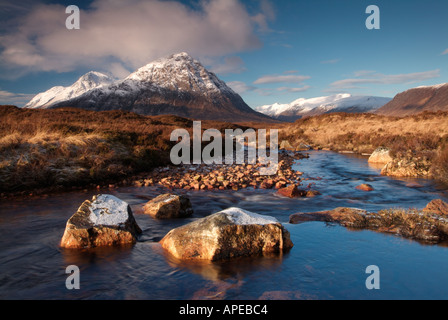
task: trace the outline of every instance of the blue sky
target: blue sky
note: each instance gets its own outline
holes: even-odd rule
[[[68,86],[89,70],[108,72],[119,79],[156,58],[182,51],[190,53],[242,95],[243,99],[252,107],[276,102],[287,103],[301,97],[308,98],[345,92],[354,94],[392,97],[397,93],[413,87],[448,82],[448,0],[409,0],[405,1],[357,0],[270,1],[266,0],[149,1],[139,0],[120,1],[106,0],[82,1],[37,1],[25,0],[18,4],[8,0],[0,2],[0,104],[8,103],[22,105],[35,94],[57,85]],[[65,30],[65,6],[77,4],[81,10],[81,26],[79,30]],[[368,5],[377,5],[380,10],[380,30],[368,30],[364,24],[368,16],[365,12]]]

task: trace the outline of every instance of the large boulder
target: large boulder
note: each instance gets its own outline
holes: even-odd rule
[[[393,160],[393,159],[390,154],[390,150],[388,148],[380,147],[381,148],[377,148],[371,155],[368,160],[369,163],[373,163],[386,164]]]
[[[191,216],[193,212],[192,206],[190,201],[187,197],[171,194],[163,194],[151,200],[144,205],[143,209],[145,214],[148,214],[157,219],[168,219],[183,218]]]
[[[266,253],[281,253],[293,248],[289,233],[275,218],[254,213],[237,208],[230,208],[172,230],[160,242],[163,248],[177,258],[183,260],[202,260],[215,261],[226,260],[238,257],[246,256],[259,255]]]
[[[104,246],[123,245],[135,243],[138,235],[142,232],[135,220],[130,206],[125,202],[111,195],[97,195],[90,201],[88,200],[84,201],[75,214],[67,221],[66,228],[61,241],[60,246],[66,248],[90,248]]]

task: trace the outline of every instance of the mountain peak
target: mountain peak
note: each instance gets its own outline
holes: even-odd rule
[[[147,115],[172,114],[195,119],[207,120],[236,121],[274,121],[272,119],[251,109],[238,94],[237,94],[213,73],[208,71],[201,63],[193,58],[187,52],[180,52],[151,62],[137,70],[124,79],[115,81],[105,85],[101,84],[109,79],[106,75],[92,71],[82,77],[70,87],[70,94],[64,92],[46,92],[45,105],[38,102],[32,105],[28,104],[27,107],[38,108],[76,107],[91,110],[109,110],[120,109]]]
[[[94,71],[90,71],[82,76],[74,83],[70,86],[66,87],[60,86],[53,87],[45,92],[37,94],[33,99],[24,106],[26,108],[47,108],[57,103],[77,97],[92,89],[113,83],[114,79],[102,73]]]
[[[113,80],[112,78],[100,72],[94,71],[90,71],[88,72],[79,78],[77,82],[80,81],[93,81],[99,83],[103,81],[104,80]]]
[[[184,59],[193,60],[193,58],[186,52],[179,52],[181,53],[174,54],[168,57],[170,58],[167,59]]]
[[[231,89],[213,73],[208,71],[199,61],[194,59],[187,52],[181,52],[167,57],[155,60],[140,68],[125,79],[124,82],[128,82],[130,86],[134,85],[141,86],[142,84],[149,83],[153,86],[173,91],[186,92],[199,92],[208,95],[212,93],[224,91],[234,93]]]

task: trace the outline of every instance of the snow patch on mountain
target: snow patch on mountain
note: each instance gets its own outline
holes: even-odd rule
[[[48,108],[57,103],[77,97],[93,89],[105,86],[113,83],[114,79],[99,72],[91,71],[80,77],[73,85],[67,87],[59,86],[54,87],[42,93],[37,94],[33,99],[24,106],[26,108]]]
[[[422,88],[437,89],[439,89],[445,86],[448,86],[448,83],[441,83],[441,84],[426,86],[420,86],[412,89]],[[412,90],[411,88],[410,90]]]
[[[194,59],[188,53],[183,52],[166,57],[154,61],[142,67],[122,81],[131,87],[134,86],[138,87],[145,86],[149,83],[153,86],[165,89],[179,91],[191,91],[203,94],[228,92],[235,93],[230,88],[213,73],[208,71],[202,66],[200,62]]]
[[[282,116],[295,117],[299,118],[308,115],[315,115],[333,112],[372,112],[378,109],[390,101],[391,101],[391,98],[368,96],[352,96],[351,94],[343,93],[341,94],[312,98],[308,99],[300,98],[288,104],[281,104],[277,103],[269,105],[260,106],[254,109],[257,111],[273,117],[278,118]]]
[[[189,118],[205,120],[240,121],[273,121],[273,119],[255,111],[246,104],[243,99],[213,73],[208,71],[203,65],[185,52],[181,52],[170,56],[153,61],[135,71],[124,79],[84,87],[78,91],[76,84],[68,88],[53,88],[46,92],[37,96],[26,106],[30,108],[49,108],[68,107],[81,108],[94,111],[117,110],[127,111],[145,115],[171,114]]]

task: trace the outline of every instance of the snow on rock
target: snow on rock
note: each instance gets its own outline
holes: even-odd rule
[[[269,254],[280,254],[289,250],[293,247],[289,232],[275,218],[254,213],[238,208],[232,207],[172,230],[160,241],[163,248],[178,259],[185,260],[201,260],[216,261],[227,260],[239,257]]]
[[[129,205],[125,202],[111,195],[100,195],[95,197],[89,208],[90,212],[89,218],[92,223],[97,226],[99,225],[110,226],[117,226],[126,222],[129,218],[128,207]]]
[[[134,218],[130,206],[125,202],[111,195],[98,195],[93,197],[91,201],[87,200],[83,202],[77,211],[67,222],[66,227],[60,245],[64,248],[80,249],[85,248],[91,248],[103,246],[124,245],[134,244],[138,235],[142,232]]]
[[[232,207],[220,212],[226,214],[229,219],[235,224],[240,225],[250,225],[252,224],[263,225],[275,223],[279,223],[277,219],[273,217],[262,215],[244,210],[239,208]]]

